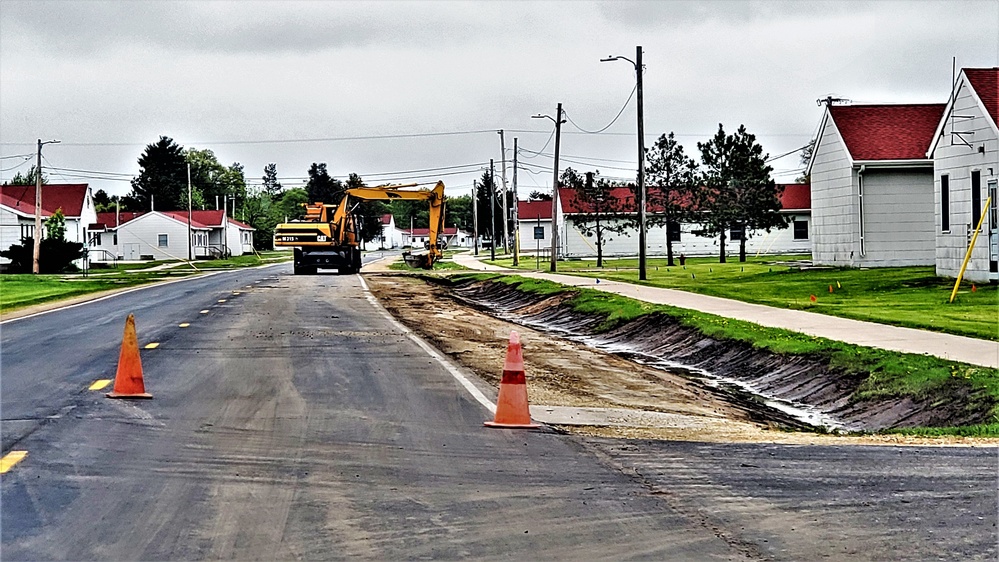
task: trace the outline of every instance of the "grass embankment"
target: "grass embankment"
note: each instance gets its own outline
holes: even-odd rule
[[[953,435],[999,437],[999,369],[974,366],[923,355],[907,354],[859,346],[685,309],[647,303],[591,289],[570,289],[576,295],[568,302],[577,312],[603,316],[605,320],[599,329],[607,330],[645,315],[656,313],[667,315],[713,339],[747,342],[757,348],[784,355],[811,355],[826,360],[830,366],[865,375],[866,379],[853,395],[855,400],[873,400],[909,397],[920,401],[947,394],[943,389],[956,385],[968,388],[967,408],[990,404],[992,414],[990,423],[971,426],[893,430],[893,432],[926,435]],[[512,285],[521,291],[545,295],[571,291],[567,287],[548,281],[479,273],[458,276],[453,279],[494,280]]]
[[[207,260],[194,262],[195,269],[186,262],[159,261],[139,263],[118,264],[117,268],[90,269],[86,278],[81,273],[58,275],[0,274],[0,314],[26,307],[75,297],[105,290],[125,288],[210,270],[250,267],[291,258],[287,252],[266,252],[259,255],[235,256],[225,260]],[[176,262],[176,267],[152,269]]]
[[[910,267],[865,269],[847,268],[800,268],[807,256],[766,256],[719,264],[716,258],[688,258],[685,266],[667,267],[665,259],[650,259],[647,264],[647,281],[638,281],[637,259],[604,260],[605,266],[597,269],[595,261],[574,260],[559,262],[559,272],[681,290],[777,307],[803,310],[853,319],[942,332],[999,341],[999,288],[995,285],[976,285],[973,292],[971,283],[963,283],[955,303],[947,303],[955,280],[935,276],[934,267]],[[520,269],[534,269],[534,260],[523,260]],[[496,264],[511,267],[511,260],[497,260]]]

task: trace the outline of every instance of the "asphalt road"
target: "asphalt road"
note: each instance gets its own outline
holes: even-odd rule
[[[287,266],[241,270],[144,289],[93,303],[1,325],[3,453],[23,449],[29,455],[0,478],[0,560],[316,559],[367,558],[658,559],[922,559],[952,552],[959,558],[996,559],[997,449],[798,447],[611,441],[568,436],[549,431],[525,432],[482,428],[488,412],[440,365],[367,300],[358,276],[292,276]],[[113,377],[124,320],[129,311],[136,315],[140,344],[159,343],[141,352],[149,401],[116,401],[87,388],[94,380]],[[954,526],[930,538],[942,526]]]

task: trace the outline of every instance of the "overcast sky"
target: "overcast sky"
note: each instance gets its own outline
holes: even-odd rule
[[[111,174],[50,172],[50,181],[85,181],[112,194],[126,194],[144,146],[167,134],[182,146],[213,150],[223,164],[243,163],[249,181],[258,183],[265,163],[274,162],[285,186],[300,186],[311,162],[325,162],[334,176],[357,172],[372,184],[387,180],[446,181],[450,195],[466,193],[492,157],[500,175],[500,130],[504,128],[508,160],[516,136],[520,147],[519,195],[552,185],[553,122],[530,117],[539,113],[554,116],[559,101],[572,121],[563,126],[561,168],[599,169],[604,176],[634,179],[637,160],[635,99],[624,105],[635,85],[634,68],[627,61],[599,62],[610,53],[634,59],[636,45],[643,45],[646,145],[665,132],[674,131],[691,154],[723,124],[728,132],[744,123],[772,157],[800,148],[813,136],[822,113],[815,100],[831,94],[861,103],[946,103],[954,56],[959,68],[999,66],[999,0],[898,2],[525,2],[170,2],[0,1],[0,15],[0,179],[30,168],[37,138],[62,140],[43,149],[43,166]],[[776,181],[792,181],[800,167],[796,154],[773,162]],[[581,133],[607,126],[624,106],[619,119],[602,134]]]

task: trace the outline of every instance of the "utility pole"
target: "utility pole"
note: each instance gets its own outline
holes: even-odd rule
[[[491,251],[491,261],[495,261],[496,234],[495,221],[496,202],[495,199],[496,192],[494,178],[494,163],[493,159],[490,159],[490,183],[489,187],[490,195],[491,225],[490,224],[491,243],[490,247]]]
[[[477,181],[473,180],[472,204],[473,208],[473,235],[474,255],[479,256],[479,230],[478,225],[477,202]]]
[[[227,232],[228,214],[228,198],[227,194],[223,196],[222,204],[223,202],[222,230],[222,235],[224,246],[223,258],[226,258],[229,253]]]
[[[508,253],[509,249],[508,240],[509,240],[508,229],[508,224],[510,217],[508,209],[508,203],[506,175],[505,150],[505,137],[503,129],[497,131],[501,138],[501,171],[502,193],[503,230],[504,253]]]
[[[554,155],[553,201],[552,214],[552,242],[550,272],[556,272],[557,268],[558,230],[557,226],[559,205],[559,162],[560,140],[560,126],[563,122],[562,117],[562,103],[557,103],[557,112],[555,121],[556,129]]]
[[[636,51],[637,99],[638,141],[638,160],[639,206],[639,251],[639,280],[647,280],[646,249],[646,192],[644,166],[645,158],[644,135],[643,102],[643,79],[642,47],[637,45]]]
[[[193,242],[192,219],[192,195],[191,172],[190,164],[188,161],[187,166],[188,192],[188,234],[189,256],[189,261],[193,261]]]
[[[512,219],[514,231],[513,258],[513,266],[519,266],[520,231],[519,228],[519,200],[517,192],[517,174],[518,160],[517,156],[518,144],[518,140],[515,136],[514,141],[513,166],[513,181],[512,185],[513,199]]]
[[[35,226],[33,236],[33,261],[32,270],[33,274],[40,274],[40,244],[42,233],[41,229],[42,189],[42,161],[41,152],[43,144],[58,143],[61,141],[55,140],[44,142],[37,138],[36,182],[35,203]]]

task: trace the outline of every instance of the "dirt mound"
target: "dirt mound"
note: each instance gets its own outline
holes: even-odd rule
[[[494,281],[459,282],[451,287],[452,293],[470,306],[534,328],[582,339],[599,347],[685,377],[729,384],[716,385],[715,391],[732,400],[746,400],[745,396],[731,388],[732,384],[749,390],[764,400],[787,405],[786,411],[817,412],[825,422],[816,424],[838,426],[853,430],[875,431],[888,428],[967,425],[987,422],[990,414],[988,404],[970,410],[960,388],[949,389],[955,395],[922,400],[907,398],[859,401],[854,395],[869,375],[831,366],[826,358],[808,355],[782,355],[756,348],[745,342],[713,339],[667,315],[655,313],[620,325],[608,331],[599,331],[605,319],[601,316],[579,313],[569,304],[573,292],[543,295],[519,291],[516,286]]]

